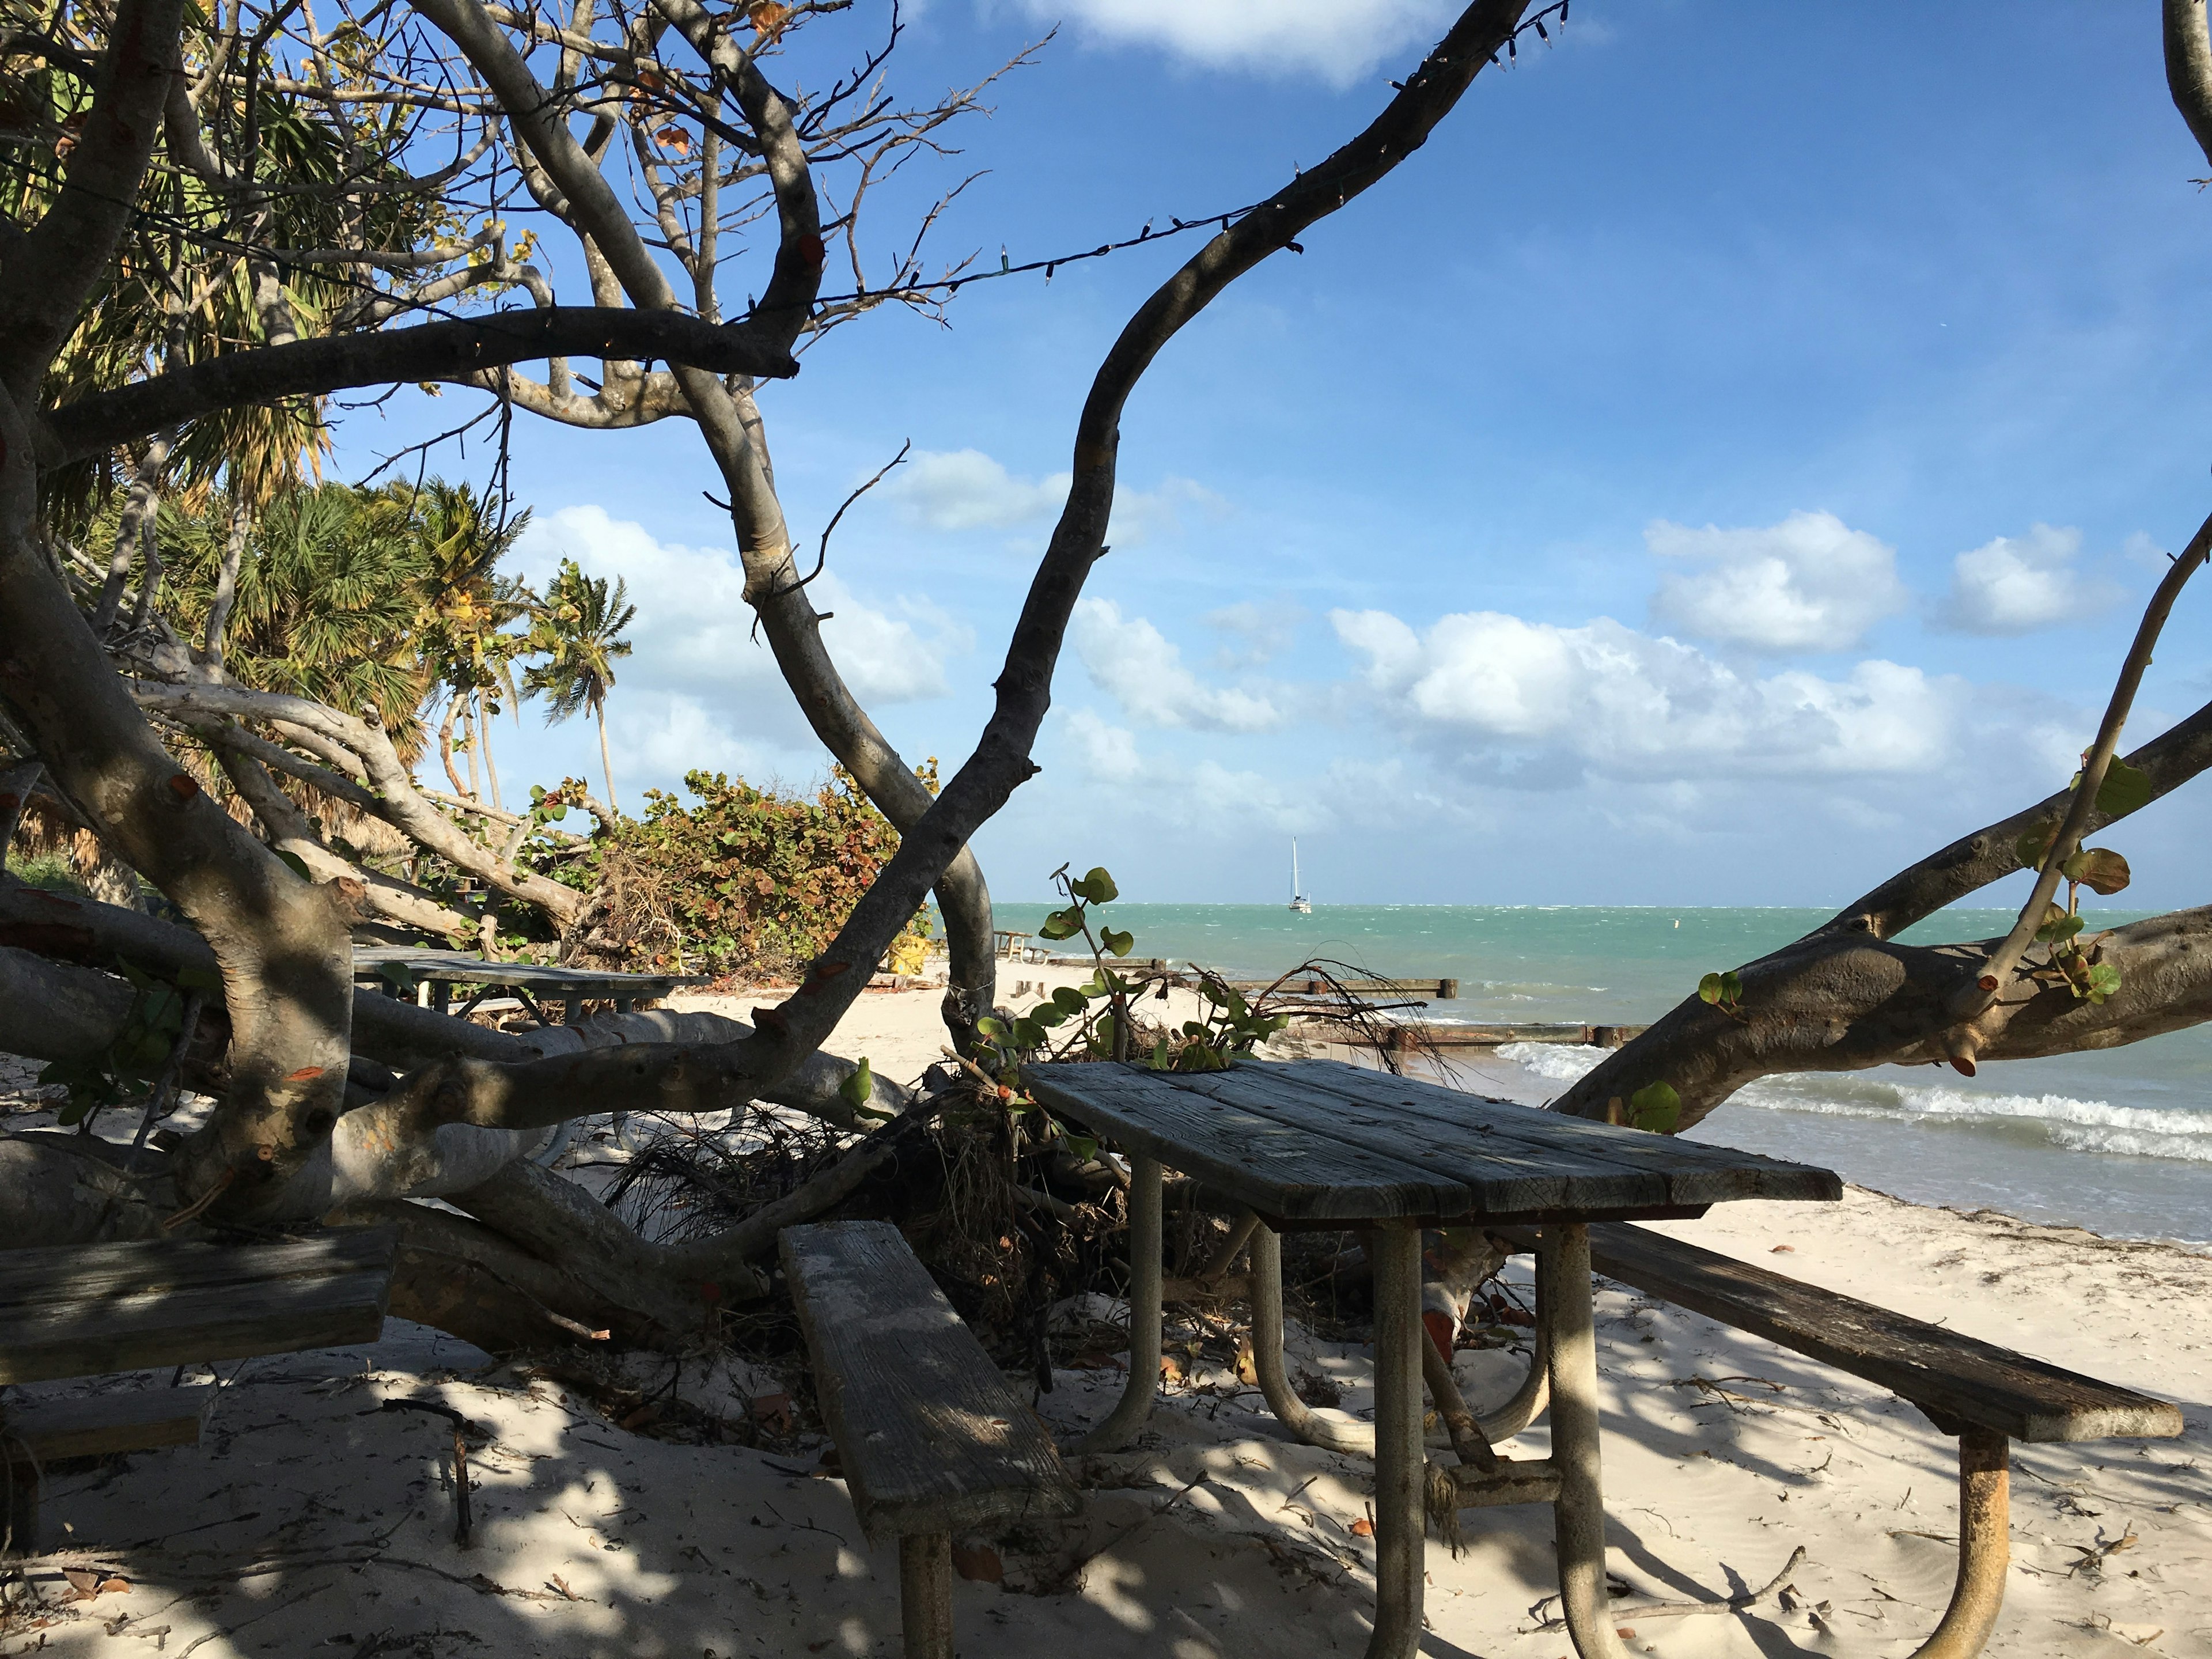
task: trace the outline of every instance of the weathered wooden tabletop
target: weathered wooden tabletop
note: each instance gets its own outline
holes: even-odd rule
[[[1109,1063],[1048,1063],[1025,1068],[1027,1085],[1039,1103],[1135,1152],[1206,1182],[1273,1221],[1293,1225],[1388,1220],[1592,1221],[1694,1217],[1715,1202],[1754,1199],[1838,1200],[1842,1184],[1834,1172],[1729,1149],[1596,1122],[1328,1060],[1244,1061],[1225,1073],[1172,1073]]]
[[[677,975],[650,975],[592,970],[522,962],[496,962],[463,952],[408,947],[357,945],[355,950],[356,978],[377,978],[386,967],[403,968],[417,981],[521,988],[549,996],[579,995],[596,1000],[663,995],[681,984],[698,982]]]

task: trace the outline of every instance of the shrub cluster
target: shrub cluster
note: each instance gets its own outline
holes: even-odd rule
[[[568,866],[562,878],[597,888],[605,902],[588,931],[592,954],[629,966],[763,980],[789,976],[824,950],[899,843],[896,830],[842,769],[811,794],[759,787],[723,774],[693,771],[684,780],[691,804],[667,792],[647,791],[643,817],[619,821],[594,837],[590,858]],[[932,930],[927,909],[915,916],[889,953],[892,967],[915,971]],[[934,761],[919,773],[935,789]]]

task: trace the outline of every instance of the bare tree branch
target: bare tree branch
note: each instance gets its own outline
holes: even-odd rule
[[[1029,751],[1049,703],[1049,685],[1069,616],[1102,547],[1112,501],[1120,410],[1146,367],[1171,337],[1232,281],[1386,175],[1419,146],[1507,40],[1526,6],[1513,0],[1477,0],[1365,131],[1218,235],[1146,303],[1122,331],[1096,378],[1078,426],[1071,495],[1024,605],[997,687],[997,706],[975,751],[913,827],[796,993],[778,1008],[757,1012],[755,1039],[713,1049],[574,1056],[509,1068],[461,1063],[410,1080],[406,1089],[422,1130],[451,1121],[521,1127],[584,1093],[617,1109],[711,1110],[736,1105],[819,1047],[867,981],[869,971],[975,832],[1036,769]],[[484,78],[509,96],[513,72],[477,57],[474,34],[459,36]],[[542,160],[574,151],[565,127],[532,134]],[[432,15],[457,18],[472,0],[417,0]],[[657,268],[641,281],[665,288]]]
[[[306,741],[327,757],[334,751],[349,755],[360,763],[372,792],[370,809],[422,846],[514,898],[536,905],[564,924],[582,912],[586,896],[532,872],[515,869],[492,849],[476,841],[423,799],[380,726],[372,719],[348,715],[307,699],[231,686],[176,685],[139,680],[131,688],[139,702],[173,719],[196,724],[228,717],[281,723],[288,734]]]
[[[232,353],[46,410],[40,460],[49,466],[107,451],[149,433],[225,409],[351,388],[467,377],[501,365],[567,356],[681,361],[718,374],[744,373],[775,379],[797,374],[796,362],[748,325],[715,325],[678,312],[556,307],[501,312],[480,319],[428,323],[379,333],[340,335]]]

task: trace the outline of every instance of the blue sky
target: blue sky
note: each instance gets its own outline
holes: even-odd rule
[[[1232,290],[1164,354],[1127,409],[1116,531],[1076,622],[1031,781],[977,843],[997,894],[1034,899],[1059,863],[1108,864],[1131,898],[1279,900],[1293,833],[1320,902],[1813,903],[1846,900],[1902,864],[2065,781],[2157,570],[2212,505],[2202,157],[2166,97],[2154,7],[2029,3],[1816,8],[1681,0],[1581,0],[1557,45],[1485,75],[1421,155]],[[1058,505],[1077,405],[1127,313],[1194,244],[1185,242],[971,288],[937,324],[881,313],[830,335],[763,403],[792,523],[811,538],[845,493],[911,439],[915,457],[839,527],[820,598],[832,652],[902,752],[957,763],[980,729],[1013,614]],[[1056,21],[1061,33],[876,228],[887,249],[922,192],[985,168],[936,233],[939,255],[1043,257],[1256,199],[1365,124],[1446,16],[1413,0],[931,0],[892,67],[911,94],[974,80]],[[524,561],[540,575],[563,552],[628,579],[641,611],[610,712],[624,802],[696,765],[804,783],[824,762],[747,628],[726,520],[701,496],[714,480],[694,431],[673,422],[623,436],[519,425],[513,479],[538,517]],[[2136,862],[2138,903],[2196,903],[2201,803],[2185,793],[2110,838]],[[2138,741],[2212,697],[2203,592],[2184,599],[2130,729]],[[545,732],[528,708],[495,738],[506,782],[597,771],[584,724]],[[349,424],[339,453],[354,471],[459,407],[456,394]]]

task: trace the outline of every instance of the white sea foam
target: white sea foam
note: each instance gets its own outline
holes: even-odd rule
[[[1987,1093],[1942,1085],[1915,1085],[1868,1073],[1798,1073],[1773,1076],[1748,1085],[1731,1098],[1732,1104],[1850,1117],[2039,1129],[2051,1144],[2070,1151],[2212,1163],[2212,1111],[2130,1107],[2054,1094],[2030,1095]],[[1564,1084],[1579,1079],[1606,1057],[1607,1050],[1576,1045],[1522,1043],[1503,1046],[1498,1054],[1541,1079]]]

